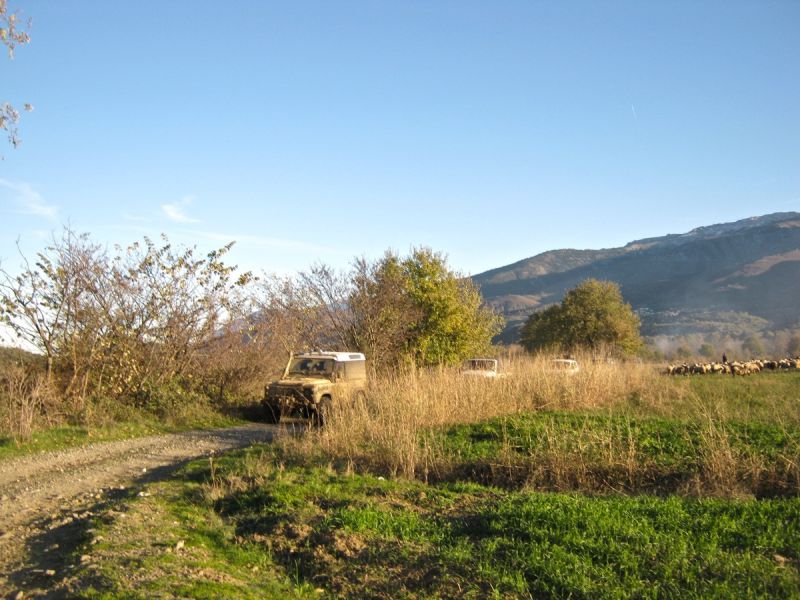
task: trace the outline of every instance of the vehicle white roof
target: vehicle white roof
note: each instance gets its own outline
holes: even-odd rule
[[[339,352],[318,350],[316,351],[300,353],[294,355],[295,358],[331,358],[339,362],[356,361],[365,361],[365,356],[363,353],[351,352]]]

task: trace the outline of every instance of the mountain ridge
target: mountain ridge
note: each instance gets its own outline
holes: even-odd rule
[[[800,212],[782,212],[695,228],[688,232],[635,240],[617,248],[551,250],[471,277],[480,287],[486,301],[507,318],[507,326],[499,338],[506,342],[515,341],[517,330],[531,312],[559,301],[568,290],[587,278],[611,280],[619,284],[625,298],[642,317],[644,334],[668,331],[670,325],[680,325],[675,313],[694,318],[699,311],[722,315],[738,314],[765,320],[771,328],[794,326],[799,322],[793,299],[800,298]]]

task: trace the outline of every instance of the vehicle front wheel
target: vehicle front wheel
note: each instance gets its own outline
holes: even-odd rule
[[[324,426],[328,420],[331,410],[331,396],[323,396],[315,408],[311,416],[312,424],[318,427]]]

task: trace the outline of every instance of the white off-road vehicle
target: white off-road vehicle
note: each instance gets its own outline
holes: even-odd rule
[[[548,364],[548,371],[558,373],[574,374],[580,371],[579,363],[575,360],[571,359],[551,359]]]
[[[472,377],[495,378],[503,375],[498,372],[498,360],[491,358],[471,358],[464,361],[461,368],[461,375],[468,377]]]
[[[291,355],[282,377],[266,386],[263,401],[265,420],[271,423],[278,423],[283,418],[298,418],[307,419],[318,425],[323,425],[331,408],[336,403],[349,401],[364,395],[367,383],[366,359],[363,353],[319,351]]]

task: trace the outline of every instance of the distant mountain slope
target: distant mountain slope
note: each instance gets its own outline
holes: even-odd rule
[[[686,233],[633,241],[621,248],[594,250],[567,249],[551,251],[473,276],[487,301],[506,317],[508,324],[501,337],[505,341],[515,341],[518,328],[532,311],[561,300],[565,292],[587,278],[605,279],[619,283],[625,298],[641,316],[645,334],[700,331],[711,323],[754,318],[766,320],[769,327],[781,328],[800,324],[800,213],[792,212],[755,217],[735,222],[701,227]]]

